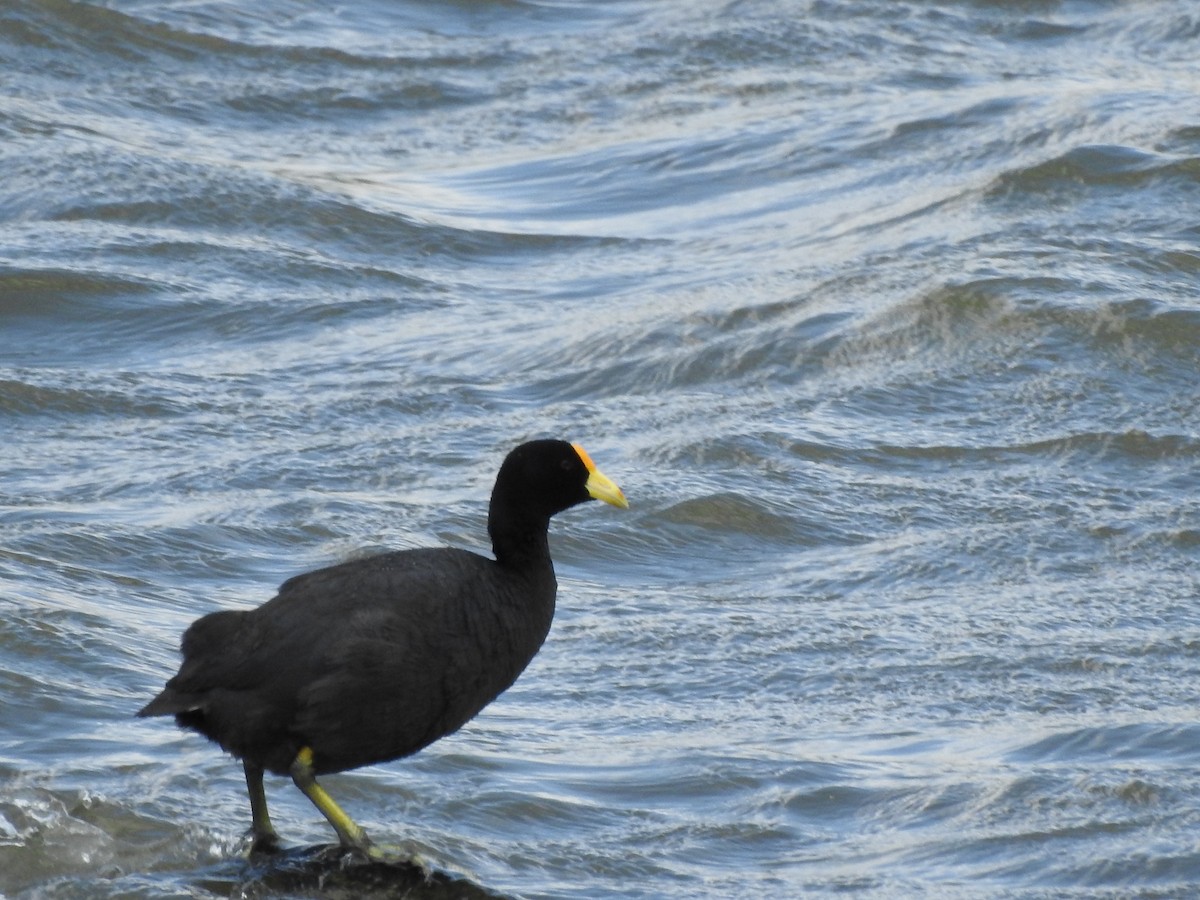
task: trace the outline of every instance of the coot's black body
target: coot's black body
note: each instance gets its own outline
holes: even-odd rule
[[[285,775],[302,746],[312,747],[315,774],[335,772],[409,755],[462,726],[516,679],[536,653],[548,632],[554,611],[555,577],[549,561],[531,570],[510,571],[470,552],[446,548],[393,552],[308,573],[286,581],[275,598],[253,611],[210,613],[188,629],[183,642],[184,665],[169,685],[170,700],[155,701],[147,715],[168,702],[181,724],[202,733],[239,758],[253,760],[270,772]]]
[[[314,781],[314,776],[404,757],[461,727],[516,680],[545,640],[554,614],[556,583],[548,545],[549,517],[589,498],[626,506],[619,488],[597,471],[581,448],[561,441],[534,441],[513,449],[502,466],[490,502],[488,527],[496,559],[449,547],[391,552],[314,571],[287,580],[273,599],[253,610],[216,612],[198,619],[183,635],[181,669],[138,715],[174,715],[179,725],[199,732],[243,760],[251,799],[256,847],[269,847],[276,842],[262,791],[262,770],[290,775],[335,827],[343,844],[368,851],[370,841]]]

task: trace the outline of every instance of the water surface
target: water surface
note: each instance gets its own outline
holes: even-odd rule
[[[131,716],[175,669],[179,633],[201,613],[262,603],[287,576],[375,549],[450,544],[486,552],[485,504],[499,459],[519,440],[553,434],[582,442],[632,500],[629,513],[587,506],[554,522],[560,609],[549,642],[516,686],[460,733],[407,760],[327,779],[329,788],[375,837],[424,858],[460,892],[520,897],[1192,897],[1200,888],[1198,512],[1200,313],[1200,105],[1194,55],[1200,20],[1186,2],[509,2],[312,4],[11,0],[0,5],[0,368],[0,894],[28,898],[390,895],[395,884],[337,885],[326,871],[246,861],[247,806],[239,766],[198,737]],[[277,827],[297,847],[330,841],[325,823],[289,784],[267,785]]]

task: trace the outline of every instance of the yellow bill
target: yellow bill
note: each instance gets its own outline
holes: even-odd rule
[[[587,452],[577,443],[572,443],[573,447],[589,473],[585,488],[589,496],[623,509],[628,508],[629,504],[619,486],[597,469]]]

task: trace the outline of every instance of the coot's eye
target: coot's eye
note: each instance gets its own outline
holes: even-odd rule
[[[560,463],[560,468],[564,471],[569,471],[572,467],[572,461],[569,459],[563,459]]]

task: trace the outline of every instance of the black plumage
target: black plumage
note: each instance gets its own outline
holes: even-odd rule
[[[620,489],[600,473],[579,445],[547,440],[524,443],[505,457],[493,490],[487,523],[496,559],[453,548],[396,551],[325,568],[286,580],[275,597],[254,610],[214,612],[199,619],[183,634],[181,667],[159,695],[138,712],[138,716],[173,715],[180,726],[200,732],[243,761],[251,801],[255,847],[266,848],[277,843],[262,789],[263,770],[291,776],[336,829],[342,844],[370,852],[371,846],[364,832],[318,786],[314,777],[406,756],[461,727],[514,682],[539,649],[548,632],[554,612],[556,584],[547,538],[551,516],[589,498],[627,506]]]

